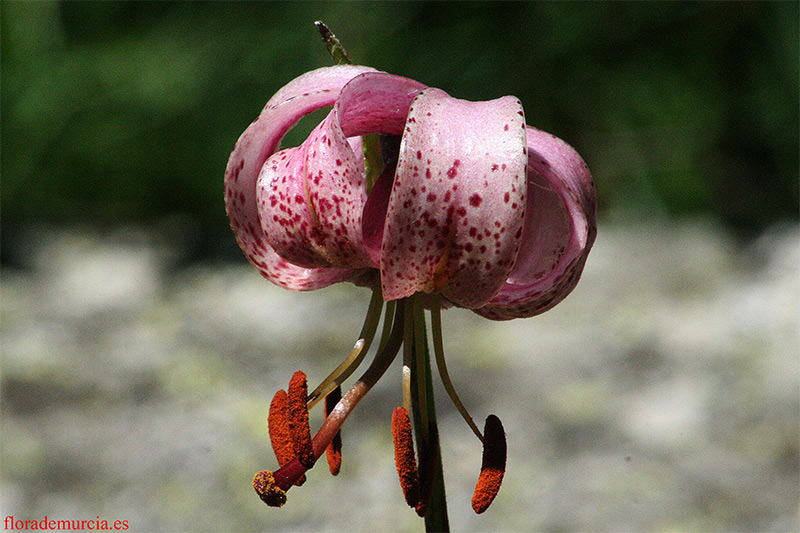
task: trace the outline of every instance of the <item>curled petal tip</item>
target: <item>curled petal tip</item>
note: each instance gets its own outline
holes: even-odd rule
[[[311,290],[349,279],[360,273],[344,268],[307,268],[288,262],[275,251],[261,227],[261,217],[270,215],[260,212],[256,195],[256,182],[266,159],[275,152],[282,137],[304,116],[322,107],[333,105],[342,87],[355,76],[375,70],[368,67],[342,65],[314,70],[298,77],[279,90],[270,99],[257,119],[246,129],[237,142],[230,156],[225,174],[225,198],[226,210],[238,243],[248,259],[264,277],[284,288],[296,290]]]
[[[526,130],[528,147],[526,213],[520,249],[507,281],[486,305],[474,311],[487,318],[498,320],[530,317],[548,310],[565,298],[576,286],[596,236],[595,208],[596,204],[593,181],[585,163],[576,151],[564,141],[550,134],[528,126]]]

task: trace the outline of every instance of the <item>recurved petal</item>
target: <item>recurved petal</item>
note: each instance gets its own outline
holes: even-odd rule
[[[519,100],[509,96],[486,102],[470,102],[453,98],[441,90],[431,88],[422,92],[412,104],[405,127],[396,174],[388,206],[381,255],[381,275],[384,297],[388,300],[405,297],[418,292],[439,292],[456,305],[469,308],[482,307],[500,289],[512,268],[521,239],[525,202],[526,137],[523,112]]]
[[[368,72],[353,78],[341,91],[332,110],[301,146],[279,152],[267,160],[258,179],[259,206],[262,226],[269,242],[281,256],[293,263],[308,267],[322,267],[331,266],[353,268],[378,267],[365,250],[362,232],[362,217],[367,196],[363,162],[354,151],[349,139],[368,133],[386,133],[399,134],[402,130],[410,103],[424,85],[410,79],[378,72]]]
[[[306,267],[325,267],[362,268],[370,266],[363,246],[360,228],[361,214],[366,197],[363,174],[360,161],[345,137],[332,135],[330,125],[332,113],[316,127],[301,146],[276,153],[266,161],[258,178],[257,191],[262,227],[269,243],[277,253],[292,263]]]
[[[283,135],[303,116],[319,108],[333,104],[342,87],[353,77],[374,69],[357,66],[336,66],[319,69],[300,76],[278,91],[269,101],[259,116],[245,131],[237,142],[229,159],[225,177],[225,193],[226,209],[238,242],[250,262],[268,279],[285,288],[300,290],[309,290],[322,287],[348,278],[354,274],[351,270],[339,269],[308,269],[291,264],[277,254],[267,241],[260,224],[256,195],[256,180],[266,159],[275,151]]]
[[[576,285],[596,235],[595,207],[596,203],[593,181],[585,162],[571,146],[553,135],[527,126],[528,162],[527,166],[528,194],[525,222],[520,250],[514,267],[502,289],[485,305],[474,312],[491,319],[500,320],[533,316],[549,309],[566,297]]]

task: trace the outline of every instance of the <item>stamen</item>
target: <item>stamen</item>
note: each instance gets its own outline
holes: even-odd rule
[[[419,293],[408,298],[411,309],[405,316],[405,325],[411,331],[406,331],[404,342],[404,366],[411,368],[410,401],[413,408],[414,424],[416,431],[418,457],[419,499],[415,510],[420,517],[426,516],[435,486],[441,474],[438,435],[435,418],[435,408],[433,401],[425,319],[422,303],[423,295]]]
[[[307,392],[307,384],[306,375],[301,371],[296,371],[290,381],[287,394],[288,402],[288,424],[296,457],[304,467],[311,468],[314,464],[316,459],[314,455],[310,430],[308,409],[306,404]]]
[[[253,487],[261,499],[268,505],[272,507],[280,507],[286,503],[286,492],[276,484],[273,473],[269,471],[262,471],[255,474],[253,480]]]
[[[481,434],[477,426],[458,396],[450,378],[446,365],[443,349],[441,317],[441,310],[439,302],[439,294],[432,295],[433,298],[430,311],[431,315],[431,329],[432,333],[435,358],[442,383],[451,400],[463,418],[481,442],[484,442],[484,438]]]
[[[335,476],[340,472],[342,456],[341,453],[342,448],[341,431],[338,431],[329,445],[326,449],[326,456],[330,473]],[[326,396],[325,401],[325,417],[327,418],[335,406],[341,400],[341,387],[337,386],[331,393]]]
[[[372,344],[384,304],[380,290],[374,290],[358,341],[344,361],[308,396],[308,408],[310,409],[351,375],[362,362]],[[384,335],[388,336],[389,329],[386,325],[387,321],[391,326],[391,318],[389,312],[389,303],[385,315]]]
[[[392,431],[396,465],[403,494],[408,505],[415,508],[419,502],[419,479],[413,445],[413,440],[411,424],[407,409],[403,407],[397,407],[394,411],[392,417]]]
[[[382,331],[377,351],[379,352],[383,350],[390,337],[391,332],[394,325],[396,301],[386,302]]]
[[[279,466],[282,467],[295,458],[294,446],[291,433],[289,426],[287,392],[281,389],[275,395],[270,405],[268,419],[268,428],[271,444]],[[302,485],[305,480],[305,476],[301,476],[295,484]]]
[[[481,472],[472,499],[472,506],[474,511],[479,514],[486,510],[499,492],[506,466],[507,447],[505,433],[499,418],[494,415],[489,415],[486,420],[484,430],[484,445]]]
[[[405,364],[402,367],[402,387],[403,405],[407,411],[411,411],[411,368]]]
[[[343,381],[347,376],[342,377],[343,373],[357,360],[355,367],[363,360],[362,354],[367,354],[364,349],[365,339],[361,338],[355,344],[352,350],[344,360],[308,397],[307,401],[309,410],[326,397],[340,384],[339,377]]]
[[[323,454],[352,410],[378,380],[386,371],[398,353],[403,339],[403,303],[399,302],[397,315],[394,321],[392,330],[382,350],[378,352],[370,366],[361,377],[336,405],[326,418],[312,440],[312,457],[311,466]],[[272,474],[275,480],[272,484],[284,491],[288,490],[310,467],[302,464],[299,459],[295,458]],[[303,387],[291,385],[287,394],[291,413],[293,392],[298,396],[297,390]],[[295,380],[294,376],[291,382],[302,381],[305,385],[304,380]],[[306,391],[302,389],[303,399]],[[305,409],[306,418],[308,413]]]

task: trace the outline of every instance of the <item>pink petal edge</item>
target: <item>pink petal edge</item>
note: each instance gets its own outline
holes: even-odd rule
[[[595,209],[596,203],[594,187],[588,167],[577,152],[565,142],[553,135],[527,126],[528,159],[528,207],[520,252],[509,278],[498,293],[483,308],[473,310],[484,317],[496,320],[530,317],[548,310],[565,298],[573,289],[579,280],[588,254],[596,237]]]
[[[294,290],[314,290],[361,274],[350,269],[328,268],[310,269],[293,265],[278,255],[266,240],[261,227],[256,200],[256,180],[265,161],[276,150],[281,138],[303,116],[325,106],[333,105],[342,87],[352,78],[362,73],[375,71],[368,67],[343,65],[318,69],[307,73],[295,79],[278,91],[269,101],[258,117],[239,138],[229,159],[225,175],[225,193],[226,209],[237,240],[249,261],[257,268],[262,275],[277,285]]]
[[[410,103],[424,85],[410,79],[379,72],[368,72],[352,78],[342,89],[331,112],[312,132],[301,146],[276,153],[267,160],[258,179],[257,191],[262,227],[275,251],[289,262],[306,267],[378,268],[377,264],[366,251],[362,235],[362,217],[367,196],[363,162],[354,152],[348,140],[367,133],[399,134],[402,130]]]

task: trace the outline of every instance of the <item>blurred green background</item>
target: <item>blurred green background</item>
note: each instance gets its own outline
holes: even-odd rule
[[[751,236],[779,220],[798,217],[798,2],[497,3],[491,2],[29,2],[3,1],[2,9],[2,222],[6,262],[14,260],[20,228],[31,224],[154,225],[178,218],[198,254],[238,254],[227,226],[222,197],[223,170],[234,142],[275,90],[305,71],[332,63],[312,24],[317,18],[327,22],[357,62],[419,80],[465,99],[488,99],[511,93],[523,99],[529,124],[559,135],[578,149],[594,172],[603,217],[642,215],[648,218],[688,214],[716,217],[742,236]]]

